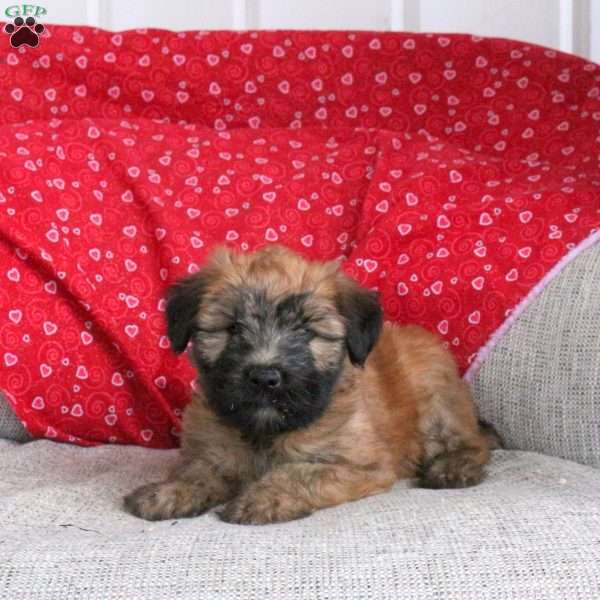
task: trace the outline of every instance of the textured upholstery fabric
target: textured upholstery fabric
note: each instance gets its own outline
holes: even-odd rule
[[[568,265],[519,318],[486,360],[473,382],[482,417],[494,424],[502,435],[507,447],[533,450],[600,467],[600,244],[596,244]]]
[[[41,440],[22,445],[0,440],[0,599],[116,599],[155,598],[234,599],[296,598],[359,599],[531,600],[598,599],[600,588],[600,472],[592,468],[536,453],[496,451],[487,481],[469,490],[440,491],[412,489],[405,483],[397,485],[391,493],[320,512],[302,521],[263,527],[225,525],[212,514],[190,520],[147,523],[122,512],[119,499],[132,487],[160,476],[175,457],[175,452],[116,446],[85,449]]]
[[[31,438],[13,411],[10,405],[3,395],[0,392],[0,439],[6,439],[18,441],[25,441]]]

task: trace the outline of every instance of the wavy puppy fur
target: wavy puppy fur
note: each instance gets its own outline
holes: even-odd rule
[[[481,481],[490,452],[490,437],[480,430],[469,389],[459,376],[453,358],[433,335],[418,327],[384,324],[376,293],[363,289],[339,271],[335,263],[309,262],[281,246],[269,246],[252,254],[238,254],[224,248],[216,249],[203,270],[175,285],[169,292],[167,311],[169,337],[176,353],[188,348],[197,369],[199,388],[184,415],[180,463],[166,481],[146,485],[125,497],[125,507],[133,514],[149,520],[192,517],[221,504],[220,518],[231,523],[262,524],[296,519],[323,508],[384,492],[399,478],[418,478],[420,485],[433,488],[466,487]]]

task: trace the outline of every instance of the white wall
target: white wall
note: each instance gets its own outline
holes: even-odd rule
[[[591,25],[591,47],[590,56],[595,62],[600,63],[600,0],[591,0],[592,6],[590,21]]]
[[[522,39],[586,56],[600,63],[600,0],[174,0],[155,2],[147,0],[39,0],[47,10],[46,23],[67,23],[95,25],[114,30],[141,27],[157,27],[171,29],[243,29],[247,28],[346,29],[365,29],[464,32]]]
[[[509,37],[533,41],[545,45],[558,45],[559,35],[559,0],[519,0],[491,1],[454,0],[447,2],[440,0],[421,0],[420,5],[420,24],[425,29],[436,31],[474,32],[484,35]]]

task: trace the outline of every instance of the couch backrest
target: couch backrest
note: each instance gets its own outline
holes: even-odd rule
[[[509,448],[538,451],[600,468],[600,244],[596,244],[571,262],[518,319],[484,363],[473,382],[481,416],[495,425]]]

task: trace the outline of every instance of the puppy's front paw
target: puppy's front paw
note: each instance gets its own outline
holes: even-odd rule
[[[271,490],[267,487],[256,486],[249,489],[226,504],[217,515],[224,521],[230,523],[256,525],[283,522],[308,516],[312,511],[302,506],[299,501]]]
[[[196,516],[208,510],[212,505],[209,497],[197,486],[184,481],[174,481],[147,484],[139,488],[124,498],[124,505],[127,511],[136,516],[151,521],[190,517]]]

